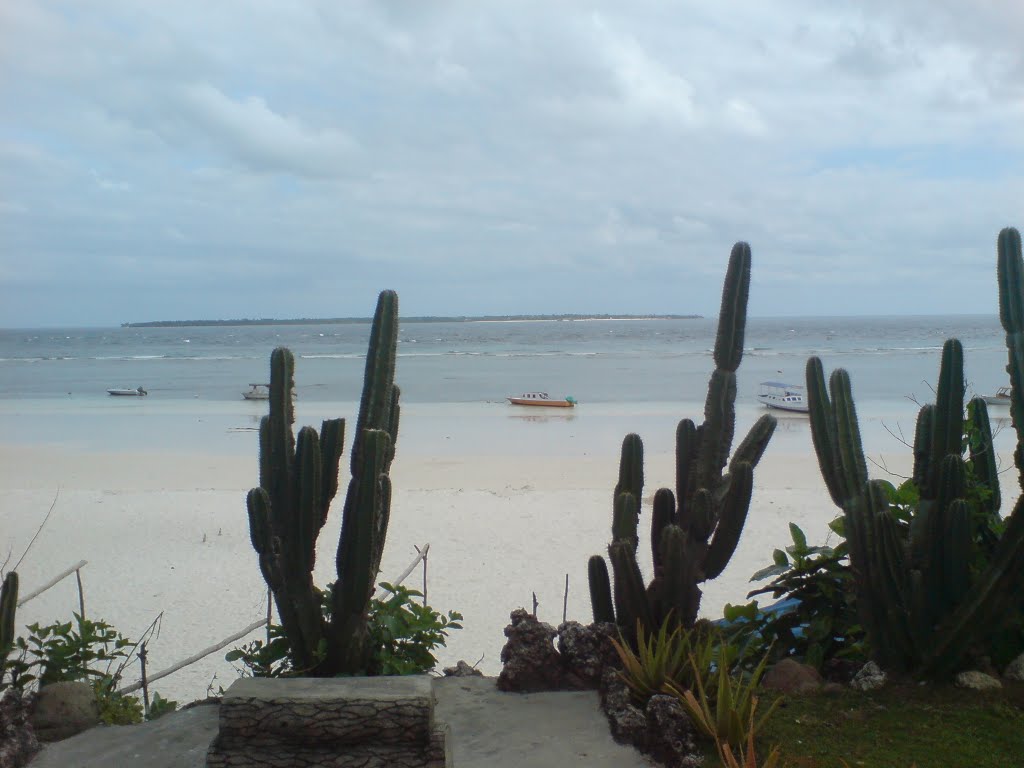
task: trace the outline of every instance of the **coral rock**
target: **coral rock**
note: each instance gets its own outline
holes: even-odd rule
[[[867,691],[883,687],[886,683],[887,677],[884,671],[873,661],[869,661],[861,668],[850,682],[850,686],[858,690]]]
[[[693,726],[682,705],[677,698],[667,695],[655,695],[650,698],[645,709],[647,727],[645,752],[664,765],[670,768],[689,768],[703,764],[703,760],[695,744]]]
[[[562,687],[564,676],[560,658],[553,644],[557,633],[551,625],[540,621],[523,609],[517,609],[510,614],[511,625],[506,626],[504,633],[508,639],[501,652],[503,667],[496,686],[503,691],[530,692],[558,690]]]
[[[615,625],[610,623],[597,623],[585,626],[575,621],[562,623],[558,628],[557,646],[563,667],[570,678],[581,687],[596,689],[600,686],[602,674],[606,668],[619,666],[619,658],[610,640],[618,635]]]
[[[1002,688],[1002,684],[997,678],[979,671],[973,670],[971,671],[964,671],[957,674],[954,679],[955,685],[959,687],[978,691],[991,690],[998,690]]]
[[[1021,654],[1007,665],[1003,673],[1005,678],[1013,681],[1024,682],[1024,654]]]
[[[455,666],[449,667],[444,667],[443,672],[444,676],[464,677],[475,676],[484,676],[481,671],[471,666],[465,660],[459,660]]]
[[[21,768],[27,765],[40,747],[27,713],[25,704],[20,695],[13,690],[7,689],[0,698],[0,768]]]

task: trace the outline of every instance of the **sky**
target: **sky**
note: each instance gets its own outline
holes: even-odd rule
[[[0,327],[107,325],[143,320],[368,316],[381,288],[398,290],[402,315],[473,315],[539,313],[717,314],[727,257],[735,240],[752,244],[753,268],[749,313],[754,316],[996,313],[995,239],[1002,226],[1024,227],[1024,7],[1020,0],[657,2],[313,0],[92,0],[0,2]]]

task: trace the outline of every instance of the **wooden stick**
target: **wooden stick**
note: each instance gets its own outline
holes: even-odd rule
[[[267,608],[266,624],[267,628],[266,633],[266,645],[269,646],[271,642],[271,631],[270,627],[272,618],[273,598],[272,590],[268,587],[267,594],[268,605]]]
[[[538,603],[536,593],[532,592],[533,616],[535,620],[537,617],[537,611]]]
[[[80,611],[80,616],[84,619],[85,615],[84,600],[84,592],[79,568],[75,572],[78,590]]]
[[[72,573],[80,569],[86,565],[88,561],[82,560],[67,569],[36,590],[26,595],[19,600],[17,604],[19,607],[30,600],[38,596],[53,586]]]
[[[141,666],[141,684],[143,695],[144,712],[147,717],[149,713],[149,701],[148,684],[146,672],[146,664],[147,652],[145,642],[140,647],[138,654]]]
[[[216,644],[148,678],[149,683],[167,676],[203,658],[250,633],[264,625],[267,619],[263,618]],[[118,693],[125,694],[138,690],[142,687],[142,683],[138,682],[119,689]]]
[[[416,557],[402,573],[394,580],[390,582],[393,586],[397,586],[403,582],[415,568],[420,561],[424,559],[429,551],[430,544],[428,542],[421,551],[417,548],[418,553]],[[375,599],[382,599],[388,592],[382,588],[378,589],[374,596]]]
[[[567,617],[567,602],[569,583],[569,577],[568,572],[565,577],[565,588],[563,600],[563,624],[566,623]]]

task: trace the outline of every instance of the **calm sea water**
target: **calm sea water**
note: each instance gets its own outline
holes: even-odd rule
[[[397,377],[406,403],[463,403],[501,401],[506,395],[528,390],[545,390],[554,395],[572,395],[582,403],[633,403],[701,400],[706,389],[716,324],[714,319],[421,323],[402,325]],[[360,390],[369,325],[334,325],[217,327],[0,330],[0,399],[104,399],[109,387],[145,387],[153,400],[239,400],[248,383],[267,381],[269,352],[277,345],[286,345],[296,354],[296,386],[303,402],[355,400]],[[967,351],[967,379],[974,391],[986,393],[1006,383],[1004,335],[995,316],[937,316],[923,317],[750,319],[739,376],[740,398],[753,400],[759,382],[768,379],[801,383],[807,356],[820,355],[827,369],[841,366],[850,371],[858,400],[894,400],[910,397],[926,398],[937,374],[941,344],[952,335],[962,340]]]

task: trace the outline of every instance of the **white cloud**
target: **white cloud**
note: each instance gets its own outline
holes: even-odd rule
[[[32,315],[75,322],[113,322],[181,301],[219,315],[228,274],[257,314],[339,314],[338,304],[360,305],[385,282],[402,290],[405,310],[418,314],[488,311],[564,311],[565,291],[541,291],[519,280],[522,265],[547,264],[573,285],[573,301],[594,311],[714,311],[678,305],[680,282],[692,296],[718,295],[722,263],[733,241],[746,238],[755,252],[753,309],[761,314],[950,310],[936,301],[966,284],[955,302],[959,311],[988,311],[992,296],[961,276],[990,269],[991,241],[999,227],[1019,220],[1024,188],[1024,4],[942,0],[840,5],[793,0],[718,5],[694,2],[484,4],[465,0],[410,4],[364,0],[298,3],[183,0],[175,5],[99,0],[85,14],[70,0],[0,3],[0,218],[0,271],[25,289],[0,297],[0,324],[25,324]],[[108,315],[80,314],[69,297],[85,288]],[[306,295],[328,303],[298,306]],[[841,288],[863,284],[862,296]],[[922,288],[906,292],[911,275]]]

